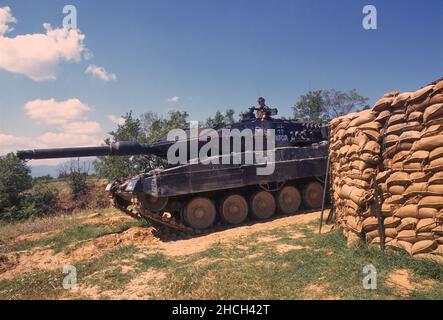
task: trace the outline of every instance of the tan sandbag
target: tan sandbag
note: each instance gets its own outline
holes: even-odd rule
[[[399,205],[397,204],[387,204],[389,203],[384,202],[381,207],[381,213],[383,217],[389,217],[393,216],[394,212],[399,208]]]
[[[387,228],[383,231],[385,231],[385,236],[389,238],[393,238],[397,237],[398,233],[396,229],[397,228]]]
[[[350,165],[351,168],[354,169],[361,171],[362,171],[370,166],[370,164],[364,161],[360,160],[354,160],[356,161],[352,161]]]
[[[398,240],[396,239],[391,239],[393,240],[386,241],[385,246],[387,247],[396,248],[400,247],[398,245]]]
[[[397,238],[397,243],[398,247],[404,250],[410,255],[412,255],[412,243],[406,241],[402,241]]]
[[[390,134],[391,135],[387,135],[384,139],[384,145],[388,147],[398,143],[399,141],[399,137],[398,135]]]
[[[361,112],[360,112],[357,118],[356,118],[350,122],[349,127],[357,127],[361,125],[372,121],[375,120],[378,114],[377,112],[372,112],[372,110],[365,110]]]
[[[391,97],[384,97],[386,98],[382,98],[377,101],[372,109],[375,112],[381,112],[387,110],[391,107],[391,103],[393,102],[393,98]]]
[[[362,221],[359,217],[353,216],[348,216],[346,219],[346,225],[352,230],[357,233],[360,233],[362,230]]]
[[[424,138],[428,137],[437,136],[443,132],[443,124],[431,124],[433,125],[429,125],[423,130],[422,130],[420,138]]]
[[[389,204],[400,204],[400,205],[404,203],[404,196],[400,195],[396,195],[389,197],[385,198],[385,199],[384,203]]]
[[[443,237],[438,237],[437,239],[436,237],[436,242],[439,244],[443,244]]]
[[[424,172],[413,172],[409,174],[409,177],[412,183],[418,183],[427,182],[432,175],[432,174]]]
[[[385,218],[383,222],[385,228],[394,228],[400,224],[401,223],[401,219],[397,217],[387,217],[389,218]]]
[[[438,224],[435,219],[429,218],[425,219],[420,219],[417,224],[416,227],[416,231],[419,232],[431,232],[432,230],[438,226]]]
[[[386,182],[388,186],[389,187],[393,185],[402,185],[406,186],[410,184],[411,182],[409,173],[400,171],[396,172],[394,172],[387,178]]]
[[[429,155],[429,151],[422,150],[418,150],[409,155],[405,160],[405,162],[424,162],[428,159]]]
[[[383,124],[384,123],[385,123],[388,118],[389,120],[389,118],[391,114],[389,110],[385,110],[381,112],[380,112],[376,119],[374,120],[377,121]]]
[[[380,236],[379,233],[379,232],[377,229],[369,232],[368,232],[365,234],[367,239],[371,239],[371,240],[375,238]]]
[[[435,184],[443,184],[443,171],[438,171],[440,172],[436,172],[429,178],[428,182],[430,185]]]
[[[432,208],[422,207],[418,209],[418,218],[421,219],[434,218],[438,215],[436,214],[440,211],[438,209],[434,208]]]
[[[432,105],[443,103],[443,94],[438,94],[433,96],[432,96],[429,101],[429,104]]]
[[[417,236],[415,230],[405,230],[398,232],[397,238],[399,241],[403,241],[408,242],[412,244],[418,241]]]
[[[418,216],[418,206],[416,205],[407,205],[401,207],[395,211],[394,216],[397,217],[404,219],[405,218],[417,218]]]
[[[376,142],[371,140],[372,141],[368,141],[366,145],[363,146],[360,150],[361,152],[365,152],[377,155],[380,154],[380,144]]]
[[[378,228],[378,219],[375,217],[368,217],[370,218],[366,218],[363,222],[363,231],[365,232],[369,232],[374,230]]]
[[[434,240],[434,233],[432,232],[418,232],[416,235],[418,241],[429,240]]]
[[[400,106],[405,105],[408,100],[410,99],[411,93],[412,92],[402,92],[404,93],[400,93],[396,98],[395,97],[392,103],[392,107],[396,107]]]
[[[381,127],[382,129],[382,124],[381,126],[380,122],[375,121],[371,121],[363,124],[358,127],[358,130],[369,130],[380,131]]]
[[[422,198],[419,203],[419,207],[439,208],[442,208],[443,206],[443,196],[429,196]]]
[[[427,195],[439,196],[443,195],[443,184],[432,184],[427,186],[427,190],[426,190]]]
[[[443,171],[443,158],[438,158],[429,162],[427,169],[433,171]]]
[[[431,151],[430,150],[429,156],[429,160],[435,160],[433,159],[443,158],[443,147],[440,147],[435,149]],[[442,137],[443,139],[443,136]]]
[[[432,233],[435,233],[433,234],[439,236],[437,237],[443,236],[443,226],[441,225],[438,226],[433,229],[432,228]]]
[[[405,123],[401,123],[388,127],[385,133],[387,135],[399,135],[404,132],[417,130],[421,130],[422,126],[421,122],[416,121],[412,121],[412,122]]]
[[[406,196],[410,196],[419,195],[423,194],[427,192],[428,185],[427,182],[423,182],[421,183],[413,183],[407,187],[408,188],[404,191],[404,195]]]
[[[348,185],[343,185],[340,193],[342,198],[345,199],[349,199],[356,203],[357,205],[361,206],[366,202],[367,202],[370,197],[366,191],[365,193],[365,190],[355,187],[347,186]]]
[[[405,193],[406,187],[402,185],[390,185],[392,186],[388,186],[388,191],[393,195],[401,195]]]
[[[432,94],[431,95],[433,96],[443,92],[443,80],[442,80],[438,82],[434,85]]]
[[[428,253],[436,249],[437,248],[437,244],[436,241],[430,240],[425,240],[423,241],[419,241],[413,244],[412,247],[411,251],[412,255],[424,253]]]
[[[407,157],[411,153],[408,151],[399,151],[401,152],[397,152],[392,159],[393,162],[405,161]]]
[[[402,218],[400,223],[396,228],[397,231],[400,232],[404,230],[413,230],[415,229],[418,222],[418,219],[410,217],[405,217],[407,218]]]
[[[426,123],[431,120],[442,117],[443,115],[443,103],[439,103],[441,104],[434,104],[430,106],[427,108],[426,109],[423,115],[423,119],[425,123]]]
[[[383,194],[386,193],[388,193],[388,188],[386,183],[380,183],[382,184],[378,184],[379,188]]]
[[[388,128],[390,126],[391,126],[402,123],[405,123],[407,119],[406,118],[405,116],[400,114],[395,114],[397,115],[392,115],[389,119],[387,123]]]
[[[419,171],[423,169],[423,164],[420,162],[398,162],[393,165],[392,168],[395,169],[397,168],[402,170],[412,172]]]
[[[435,85],[428,85],[412,93],[409,100],[412,102],[422,100],[426,98],[432,93],[434,86]]]
[[[348,185],[349,186],[353,186],[358,187],[364,189],[365,189],[369,188],[370,184],[368,181],[357,179],[353,179],[349,177],[345,177],[347,178],[344,178],[344,183]]]
[[[416,141],[413,146],[412,150],[423,150],[432,151],[432,150],[443,146],[443,140],[441,135],[437,135],[435,136],[427,137]]]
[[[416,121],[421,122],[423,117],[423,113],[419,111],[415,111],[411,113],[410,113],[407,118],[408,121]]]
[[[381,137],[381,135],[380,131],[372,130],[371,130],[365,129],[367,130],[363,130],[360,132],[366,136],[368,140],[379,141]]]
[[[386,182],[386,181],[389,177],[391,173],[391,171],[382,171],[377,174],[376,179],[377,183],[382,183]]]

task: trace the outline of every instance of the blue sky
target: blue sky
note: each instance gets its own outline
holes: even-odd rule
[[[99,1],[20,0],[16,1],[0,1],[0,7],[9,6],[18,23],[11,24],[14,30],[4,35],[11,38],[25,34],[45,33],[42,23],[49,22],[54,29],[61,27],[63,18],[62,7],[67,4],[76,5],[79,29],[85,36],[83,43],[94,56],[89,60],[61,62],[57,64],[55,80],[35,81],[25,75],[10,72],[0,67],[0,133],[9,137],[20,137],[20,145],[25,145],[24,140],[51,132],[62,132],[57,123],[47,123],[30,118],[24,107],[27,102],[39,99],[61,101],[74,98],[91,107],[80,121],[98,122],[101,130],[93,133],[100,138],[116,126],[108,119],[109,115],[120,115],[131,109],[137,115],[150,110],[165,114],[168,109],[188,110],[193,120],[203,120],[218,109],[233,108],[239,112],[254,104],[258,96],[266,96],[268,104],[278,107],[282,115],[290,115],[290,108],[300,95],[310,90],[329,88],[348,90],[355,88],[373,104],[386,90],[413,90],[443,76],[443,2],[439,0],[417,1],[361,1],[357,0],[323,1],[199,0],[175,1]],[[362,28],[362,8],[367,4],[376,5],[378,15],[378,29],[369,31]],[[117,80],[105,82],[84,72],[91,63],[117,75]],[[178,102],[167,102],[173,96],[178,96]]]

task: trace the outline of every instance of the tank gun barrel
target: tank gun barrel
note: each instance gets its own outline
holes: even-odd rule
[[[85,147],[64,148],[46,149],[23,150],[17,151],[17,157],[23,160],[38,159],[70,158],[97,156],[123,156],[136,155],[151,154],[153,153],[149,144],[142,144],[135,142],[119,142],[107,146]]]

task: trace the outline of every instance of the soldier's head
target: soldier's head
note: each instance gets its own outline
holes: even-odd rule
[[[263,97],[259,97],[258,99],[258,103],[260,107],[265,107],[266,105],[265,99]]]

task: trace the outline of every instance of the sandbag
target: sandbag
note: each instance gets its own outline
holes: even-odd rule
[[[397,217],[387,217],[389,218],[385,218],[383,223],[385,228],[394,228],[400,224],[401,223],[401,219]]]
[[[376,119],[377,115],[377,113],[370,110],[366,110],[361,112],[360,112],[357,118],[356,118],[350,122],[349,127],[357,127],[361,125],[372,121]]]
[[[378,228],[378,219],[375,217],[368,217],[370,218],[366,218],[363,222],[363,231],[365,232],[369,232],[374,230]]]
[[[431,120],[438,118],[443,117],[443,103],[439,103],[441,104],[434,104],[430,106],[427,108],[426,109],[423,115],[423,119],[425,123],[426,123]]]
[[[421,130],[422,126],[421,122],[416,121],[412,121],[412,122],[405,123],[401,123],[388,127],[385,133],[388,135],[399,135],[404,132],[408,131]]]
[[[416,227],[416,231],[419,232],[431,232],[432,230],[438,226],[438,224],[435,219],[429,218],[425,219],[420,219],[417,224]]]
[[[418,218],[418,206],[416,205],[405,205],[407,206],[403,206],[396,210],[394,214],[395,217],[404,218]]]
[[[443,132],[443,124],[431,124],[433,125],[429,125],[423,130],[422,131],[420,137],[421,138],[436,136],[437,136]]]
[[[443,158],[438,158],[429,162],[427,169],[431,171],[443,171]]]
[[[423,138],[415,142],[412,148],[412,150],[424,150],[431,151],[435,149],[443,146],[443,140],[441,135],[435,135],[437,136],[432,136]]]
[[[438,196],[443,195],[443,184],[431,184],[433,185],[428,185],[426,191],[427,195],[429,195]]]
[[[429,103],[431,105],[439,104],[443,103],[443,95],[442,93],[440,94],[435,95],[430,98]]]
[[[412,255],[412,243],[405,241],[399,240],[397,235],[397,243],[398,247],[404,250],[410,255]]]
[[[412,244],[418,241],[416,232],[414,231],[416,230],[403,230],[398,233],[397,238],[399,241],[403,241],[408,242]]]
[[[439,158],[443,158],[443,147],[438,147],[440,148],[433,149],[433,150],[429,152],[429,160],[431,160],[431,161]],[[442,137],[443,139],[443,136]]]
[[[408,162],[419,162],[423,163],[428,159],[429,155],[429,151],[422,150],[418,150],[409,155],[405,160],[406,164]]]
[[[427,182],[424,182],[420,183],[413,183],[407,187],[403,194],[406,196],[410,196],[419,195],[427,192],[428,186]]]
[[[405,105],[408,100],[410,99],[411,93],[412,92],[404,92],[397,95],[397,96],[392,102],[392,106],[393,108]]]
[[[407,122],[405,116],[400,114],[396,114],[396,115],[391,116],[388,121],[387,124],[388,127],[398,124]]]
[[[398,230],[397,232],[396,228],[387,228],[383,231],[385,232],[385,236],[388,238],[396,238],[398,234]]]
[[[432,92],[434,87],[434,85],[428,85],[412,93],[409,100],[410,102],[414,102],[423,100],[429,96]]]
[[[418,206],[420,207],[439,208],[443,208],[443,196],[428,196],[421,199]]]
[[[434,91],[430,94],[433,96],[443,92],[443,80],[442,80],[438,82],[434,85],[433,90]]]
[[[391,116],[391,114],[389,110],[385,110],[381,112],[380,112],[376,119],[374,120],[377,121],[383,124],[384,123],[385,123],[387,119]]]
[[[411,113],[410,113],[407,118],[408,121],[417,121],[421,122],[423,117],[423,113],[419,111],[415,111]]]
[[[418,209],[418,217],[419,219],[436,218],[437,214],[439,211],[438,209],[432,208],[422,207]]]
[[[398,171],[400,172],[394,172],[387,178],[386,182],[388,186],[389,187],[393,185],[401,185],[406,186],[410,184],[411,183],[409,174],[410,173]]]
[[[413,255],[417,254],[428,253],[436,249],[437,248],[437,244],[436,241],[430,240],[422,240],[424,241],[419,241],[413,244],[411,250],[411,254]]]
[[[430,178],[432,175],[432,173],[420,172],[413,172],[409,174],[409,176],[411,183],[418,183],[427,182]]]
[[[430,185],[435,184],[443,184],[443,171],[442,171],[434,173],[429,179],[428,182]]]
[[[407,217],[402,219],[399,225],[396,228],[397,231],[400,232],[404,230],[413,230],[415,229],[418,222],[418,219],[410,217]]]

